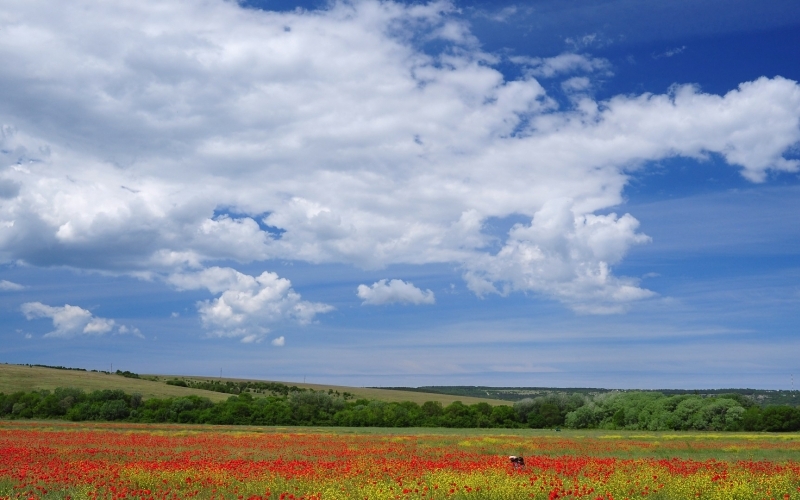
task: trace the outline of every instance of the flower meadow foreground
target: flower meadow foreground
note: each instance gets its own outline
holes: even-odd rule
[[[604,499],[800,499],[800,440],[798,435],[650,434],[556,433],[548,430],[509,433],[470,431],[369,431],[286,428],[187,427],[110,424],[82,424],[0,421],[0,499],[401,499],[546,499],[565,498]],[[508,460],[508,455],[525,455],[525,467],[517,470]]]

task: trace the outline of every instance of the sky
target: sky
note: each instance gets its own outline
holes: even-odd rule
[[[800,350],[800,4],[792,0],[674,0],[663,2],[624,0],[433,1],[143,0],[101,1],[6,0],[0,11],[0,362],[361,386],[461,385],[632,388],[732,388],[792,389]]]

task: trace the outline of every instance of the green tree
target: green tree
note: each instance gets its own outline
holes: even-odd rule
[[[503,405],[493,406],[490,418],[493,427],[498,427],[511,428],[516,427],[518,423],[517,418],[517,414],[512,406]]]

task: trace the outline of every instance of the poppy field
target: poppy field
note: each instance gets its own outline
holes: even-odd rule
[[[0,499],[281,499],[573,499],[800,499],[800,436],[794,434],[626,433],[529,431],[424,430],[221,427],[199,426],[1,421],[0,426]],[[524,455],[525,467],[515,468],[507,456]]]

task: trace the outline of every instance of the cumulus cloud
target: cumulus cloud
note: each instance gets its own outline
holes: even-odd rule
[[[38,302],[27,302],[20,307],[27,320],[39,318],[51,318],[55,329],[44,337],[70,338],[78,336],[99,336],[114,330],[115,320],[95,316],[89,311],[80,307],[67,304],[60,307],[49,306]],[[119,326],[119,333],[129,333],[128,328],[124,326]],[[136,328],[135,333],[141,335]]]
[[[389,281],[383,279],[370,286],[362,284],[357,287],[357,296],[363,300],[362,304],[367,305],[379,305],[395,303],[410,304],[418,305],[423,304],[435,304],[435,298],[434,293],[430,290],[423,291],[415,286],[411,283],[396,279]]]
[[[274,346],[281,347],[285,345],[285,339],[283,335],[272,340],[271,343]]]
[[[326,304],[303,301],[300,295],[293,290],[289,280],[270,272],[265,272],[258,276],[253,276],[241,273],[231,268],[212,267],[198,272],[178,273],[168,276],[168,282],[182,290],[206,289],[214,294],[221,294],[216,299],[198,302],[197,307],[203,324],[213,335],[225,337],[238,337],[245,343],[260,342],[269,331],[268,325],[288,320],[306,324],[314,320],[316,315],[332,311],[333,307]]]
[[[648,241],[637,232],[635,214],[596,215],[620,204],[629,173],[655,160],[678,156],[702,159],[715,152],[752,182],[764,182],[770,172],[797,172],[800,164],[783,154],[800,140],[800,85],[779,77],[746,82],[724,95],[707,94],[692,86],[677,86],[662,95],[617,96],[601,103],[578,93],[567,108],[559,108],[536,79],[566,76],[565,90],[577,92],[591,87],[591,78],[609,73],[608,62],[581,53],[517,60],[530,70],[517,80],[506,81],[463,24],[454,19],[450,2],[405,5],[389,1],[334,2],[320,11],[266,12],[225,1],[144,0],[137,2],[11,0],[0,6],[0,96],[0,260],[46,266],[59,265],[171,278],[176,285],[204,287],[221,296],[199,307],[208,329],[254,340],[264,337],[264,325],[281,316],[309,320],[329,306],[306,303],[274,274],[244,278],[220,268],[201,269],[218,261],[248,262],[293,259],[316,263],[335,262],[376,269],[393,264],[452,263],[464,269],[466,281],[476,293],[531,291],[561,300],[573,308],[601,312],[650,295],[632,279],[614,276],[613,267],[631,246]],[[505,235],[499,255],[489,250],[497,243],[482,230],[487,219],[522,215],[532,222]],[[540,225],[550,220],[563,234],[546,238]],[[423,52],[422,45],[443,47],[439,53]],[[535,262],[557,263],[551,271]]]
[[[0,291],[19,291],[24,289],[24,286],[16,283],[5,280],[0,280]]]
[[[508,293],[512,291],[532,291],[560,299],[580,312],[599,313],[621,312],[630,302],[652,296],[653,292],[640,288],[637,280],[630,278],[617,278],[610,274],[610,266],[620,261],[631,245],[648,242],[650,237],[636,232],[639,222],[629,215],[579,215],[572,212],[572,200],[562,199],[549,202],[535,214],[529,225],[517,224],[509,232],[510,236],[503,248],[494,256],[483,256],[470,263],[465,278],[469,288],[479,295],[490,293]]]

